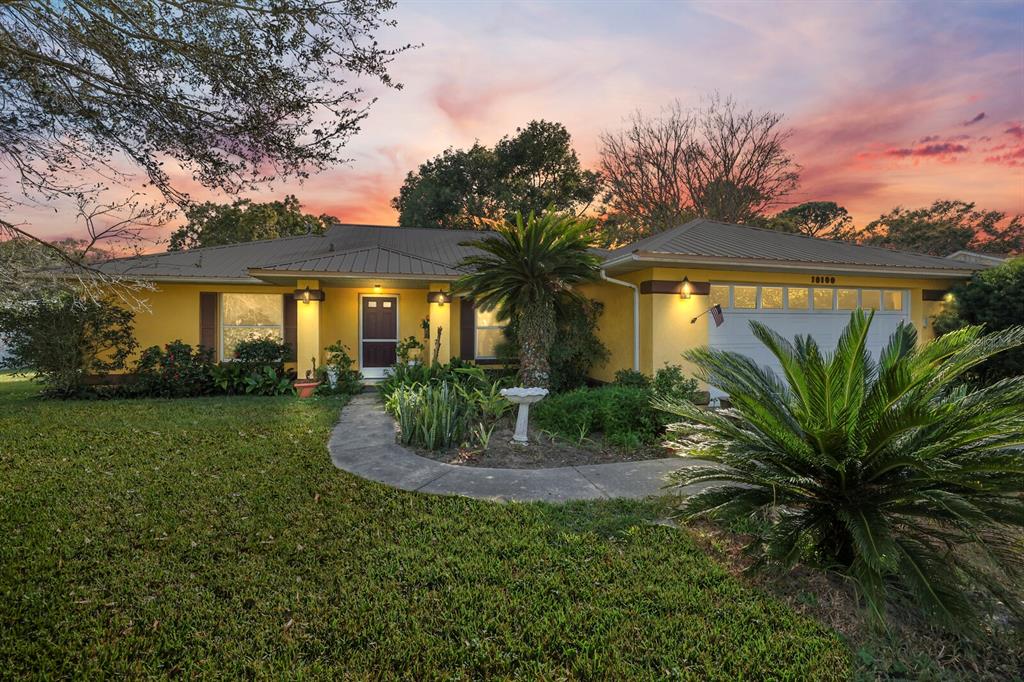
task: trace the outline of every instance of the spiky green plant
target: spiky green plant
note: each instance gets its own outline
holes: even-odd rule
[[[594,221],[548,212],[538,216],[531,213],[525,220],[521,214],[516,215],[515,224],[498,224],[493,235],[465,243],[484,252],[467,258],[461,264],[474,270],[460,279],[453,286],[453,292],[473,298],[477,306],[487,310],[497,309],[499,320],[516,319],[520,361],[520,378],[523,385],[547,387],[550,379],[549,353],[553,342],[557,314],[571,303],[581,304],[583,298],[571,287],[597,278],[600,259],[590,251]]]
[[[777,357],[782,377],[741,355],[705,347],[686,353],[705,381],[730,395],[731,410],[705,410],[683,401],[658,405],[685,420],[672,428],[680,434],[680,452],[712,463],[680,470],[677,483],[709,485],[679,503],[682,516],[728,520],[756,519],[758,531],[750,548],[761,561],[789,566],[802,562],[839,569],[854,578],[869,609],[882,621],[887,596],[904,595],[949,625],[965,624],[964,616],[981,613],[980,604],[995,598],[1017,612],[1023,611],[1020,592],[1024,581],[1024,378],[1019,377],[980,387],[959,381],[964,373],[999,352],[1024,345],[1024,328],[1017,327],[982,336],[980,327],[966,327],[919,346],[914,328],[903,323],[875,362],[865,347],[871,316],[855,311],[834,352],[825,355],[810,336],[798,336],[792,343],[763,325],[751,323],[755,335]]]

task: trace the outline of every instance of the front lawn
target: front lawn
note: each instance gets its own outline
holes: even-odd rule
[[[39,400],[29,383],[0,381],[0,667],[6,676],[164,675],[409,677],[637,678],[666,676],[694,679],[840,679],[848,676],[848,651],[836,634],[734,579],[678,530],[653,523],[661,511],[656,504],[606,503],[503,505],[399,492],[334,470],[324,446],[342,402],[338,399],[250,398],[60,402]]]

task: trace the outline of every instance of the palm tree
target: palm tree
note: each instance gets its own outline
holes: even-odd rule
[[[463,243],[483,252],[463,259],[462,265],[474,271],[458,280],[453,287],[454,292],[474,299],[477,306],[485,310],[496,310],[500,320],[515,319],[518,323],[518,343],[520,351],[520,380],[524,386],[547,387],[550,373],[549,354],[553,340],[557,315],[565,311],[567,305],[580,302],[583,298],[571,287],[597,278],[600,259],[590,251],[593,221],[546,212],[539,217],[531,213],[525,221],[520,213],[516,215],[515,222],[498,225],[493,234],[480,240]]]
[[[730,395],[731,410],[708,411],[683,401],[658,406],[686,419],[672,428],[681,434],[679,451],[713,464],[684,469],[677,475],[679,484],[718,483],[682,500],[680,509],[684,518],[753,519],[758,530],[750,550],[763,562],[791,566],[800,561],[840,569],[854,578],[870,610],[881,620],[887,594],[909,595],[930,613],[952,625],[964,624],[963,616],[977,612],[979,597],[993,597],[1020,613],[1024,566],[1024,378],[1018,377],[983,386],[962,383],[964,373],[999,352],[1024,345],[1024,326],[982,336],[980,327],[965,327],[918,347],[914,327],[902,324],[875,363],[865,346],[871,317],[858,310],[853,315],[833,354],[823,354],[811,337],[799,336],[791,343],[763,325],[751,323],[756,337],[770,349],[782,368],[782,378],[744,356],[705,347],[686,353],[705,381]]]

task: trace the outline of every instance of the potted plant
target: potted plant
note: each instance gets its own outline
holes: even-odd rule
[[[421,352],[426,347],[414,336],[411,335],[398,343],[396,349],[396,354],[400,363],[411,365],[418,364],[419,360],[411,357],[414,352]]]
[[[302,399],[311,397],[321,382],[316,379],[316,357],[312,358],[312,369],[306,371],[305,379],[296,379],[293,385],[297,393],[298,397]]]

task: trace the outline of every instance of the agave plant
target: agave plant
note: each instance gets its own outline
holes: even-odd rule
[[[679,471],[678,484],[713,484],[680,501],[681,515],[726,520],[755,519],[758,530],[750,549],[762,563],[791,566],[799,561],[837,569],[854,578],[868,608],[882,621],[887,597],[905,595],[949,625],[964,624],[963,616],[979,614],[979,602],[997,599],[1016,612],[1023,612],[1020,589],[1024,584],[1024,378],[1007,379],[984,387],[962,382],[964,373],[999,352],[1024,345],[1024,328],[1017,327],[982,336],[980,327],[966,327],[919,346],[913,326],[901,324],[875,363],[865,345],[872,317],[855,310],[833,353],[825,355],[810,336],[798,336],[792,343],[761,324],[751,323],[755,335],[777,357],[782,377],[739,354],[704,347],[687,353],[702,379],[729,395],[732,409],[711,411],[683,402],[662,402],[658,406],[685,419],[671,428],[680,434],[679,452],[711,462]]]

